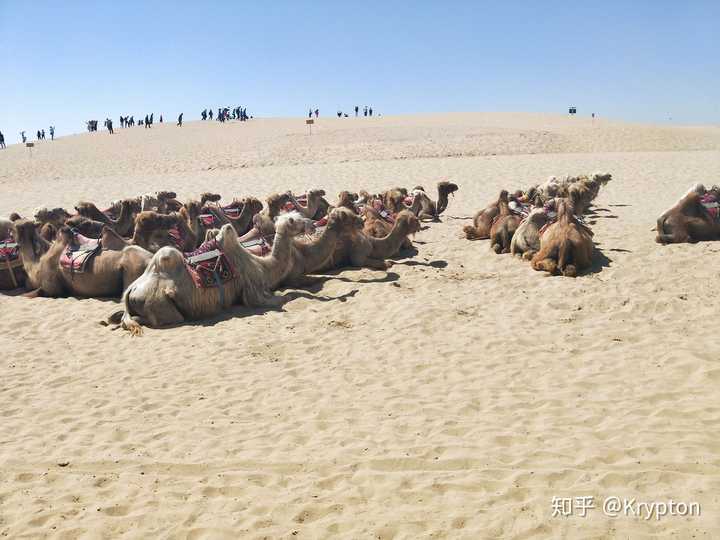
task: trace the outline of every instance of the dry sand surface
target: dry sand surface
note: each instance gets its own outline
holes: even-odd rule
[[[0,297],[2,348],[0,398],[0,537],[17,538],[574,538],[720,538],[720,356],[715,346],[720,302],[720,244],[657,246],[652,229],[656,218],[694,182],[720,183],[720,128],[646,126],[532,114],[446,114],[368,119],[320,119],[309,137],[303,119],[255,120],[245,124],[189,123],[74,136],[38,143],[32,154],[19,145],[0,152],[0,216],[45,205],[72,207],[81,198],[99,203],[156,189],[174,189],[184,199],[212,189],[228,197],[321,187],[333,198],[338,190],[423,185],[429,189],[440,179],[451,179],[462,187],[441,220],[415,236],[417,253],[385,272],[343,270],[310,291],[284,290],[289,301],[278,311],[237,310],[218,319],[130,337],[97,324],[117,306],[113,301]],[[492,254],[487,241],[471,242],[458,238],[462,227],[503,188],[522,188],[555,175],[597,171],[611,171],[614,180],[601,191],[592,221],[598,251],[594,272],[577,279],[545,276],[518,259]],[[700,517],[607,518],[599,507],[608,495],[647,501],[698,501]],[[596,508],[586,517],[552,517],[552,497],[593,496]]]

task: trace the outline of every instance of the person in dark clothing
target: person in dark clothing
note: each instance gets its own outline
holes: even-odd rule
[[[45,140],[46,138],[45,131],[43,128],[41,131],[42,140]]]
[[[339,119],[340,118],[342,117],[342,113],[341,111],[337,111],[337,115]]]
[[[21,131],[21,138],[23,143],[26,143],[27,139],[25,132],[26,131]]]
[[[371,106],[369,109],[369,115],[371,118],[373,114],[373,110]]]
[[[39,129],[37,132],[37,139],[38,141],[41,140],[41,134]]]
[[[147,115],[145,115],[144,121],[144,125],[146,129],[150,127],[149,116]]]
[[[51,137],[51,141],[54,140],[54,136],[55,130],[54,126],[50,126],[49,128],[49,132]]]
[[[213,111],[214,110],[210,109],[208,114],[209,118],[209,120],[213,121]]]
[[[5,149],[6,147],[4,136],[1,131],[0,134],[0,149]]]
[[[162,113],[159,118],[159,123],[163,123],[163,118]]]
[[[354,110],[355,112],[355,116],[358,117],[359,111],[359,106],[355,106]]]
[[[151,113],[150,118],[150,125],[151,127],[154,121],[154,113]]]
[[[364,108],[364,116],[367,117],[368,112],[368,108],[366,105]]]
[[[204,109],[201,114],[201,118],[203,121],[207,120],[207,111],[208,110]]]
[[[319,110],[317,107],[315,110],[315,117],[318,118],[319,116]]]
[[[178,117],[178,119],[177,126],[182,127],[183,115],[183,113],[179,113],[181,114]]]
[[[309,109],[309,114],[308,118],[312,118],[313,112],[313,110],[311,109]]]
[[[107,127],[110,134],[114,134],[113,128],[113,124],[112,120],[108,118],[108,125]]]

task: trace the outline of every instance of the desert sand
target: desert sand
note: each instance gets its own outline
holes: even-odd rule
[[[654,242],[654,220],[695,182],[720,183],[720,127],[654,126],[536,114],[476,113],[351,119],[319,118],[310,137],[303,119],[256,119],[247,123],[192,122],[73,136],[38,143],[31,153],[17,144],[0,153],[0,217],[16,211],[27,216],[38,205],[71,207],[82,198],[99,203],[158,189],[174,189],[183,200],[213,189],[228,198],[324,187],[331,201],[339,191],[423,185],[430,191],[438,180],[450,179],[461,186],[439,223],[432,223],[415,237],[416,255],[400,260],[389,272],[341,270],[315,289],[279,291],[289,299],[280,310],[237,309],[218,319],[161,330],[147,330],[141,339],[98,325],[117,305],[111,300],[37,299],[0,295],[1,374],[0,395],[0,538],[470,538],[720,538],[720,356],[715,346],[720,297],[720,244],[660,246]],[[503,188],[523,188],[553,175],[588,173],[610,171],[614,179],[600,192],[591,221],[598,249],[593,273],[578,278],[548,277],[517,258],[491,253],[488,242],[460,239],[461,228]],[[701,516],[651,518],[603,516],[602,501],[611,495],[644,501],[699,502]],[[552,498],[593,496],[588,516],[553,517]]]

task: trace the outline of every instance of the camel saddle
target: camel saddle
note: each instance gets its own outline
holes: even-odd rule
[[[720,221],[720,205],[717,200],[716,196],[712,193],[707,193],[701,197],[701,203],[713,221],[718,222]]]
[[[272,248],[270,243],[263,237],[260,237],[249,241],[241,242],[241,246],[250,252],[257,256],[264,256],[270,253]]]
[[[184,245],[185,239],[184,235],[179,227],[175,226],[168,230],[168,234],[172,240],[176,247],[180,248]]]
[[[68,245],[66,250],[60,257],[60,263],[61,267],[74,273],[81,273],[86,272],[93,258],[102,251],[101,241],[98,239],[92,239],[75,232],[72,243]]]
[[[198,216],[201,221],[205,227],[213,227],[222,225],[219,222],[219,221],[215,215],[211,213],[201,214]]]
[[[303,194],[295,198],[299,205],[303,207],[307,207],[307,195]],[[293,202],[287,202],[283,208],[287,212],[293,211],[297,209]]]
[[[232,279],[235,275],[234,269],[230,261],[221,249],[215,238],[204,243],[195,251],[188,253],[184,253],[184,257],[186,268],[194,283],[197,288],[205,288],[213,286],[218,286]]]
[[[15,241],[13,235],[8,236],[10,237],[0,240],[0,268],[7,268],[17,266],[16,261],[17,261],[21,264],[18,245]]]

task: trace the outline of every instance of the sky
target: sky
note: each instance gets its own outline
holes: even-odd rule
[[[322,115],[369,104],[382,115],[458,111],[516,111],[565,113],[571,104],[582,114],[637,122],[720,123],[720,1],[508,1],[283,1],[90,1],[0,0],[0,128],[9,143],[18,141],[20,129],[31,133],[54,124],[58,135],[83,131],[85,120],[133,115],[137,118],[151,111],[173,120],[183,111],[185,121],[197,119],[203,107],[246,106],[250,114],[265,117],[306,115],[309,107],[319,108]]]

